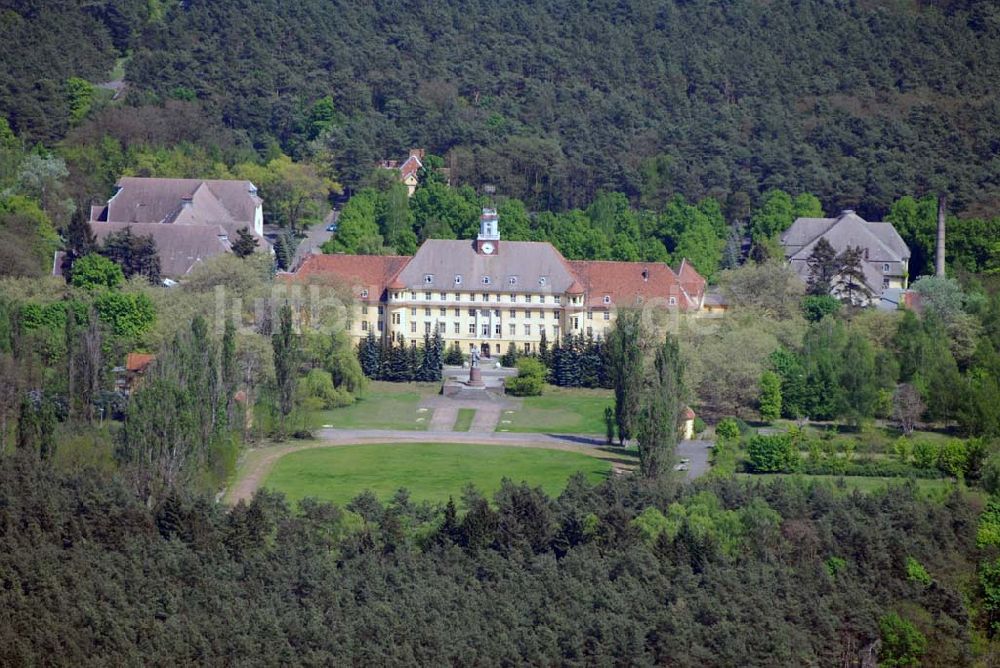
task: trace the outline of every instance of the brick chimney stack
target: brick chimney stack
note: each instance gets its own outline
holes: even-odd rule
[[[947,205],[946,201],[947,197],[945,193],[940,193],[938,199],[937,226],[936,248],[935,269],[935,275],[941,277],[945,277],[945,255],[946,243],[945,239],[946,229],[946,211]]]

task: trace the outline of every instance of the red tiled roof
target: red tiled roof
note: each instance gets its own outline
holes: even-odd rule
[[[569,261],[569,266],[586,289],[588,295],[587,306],[606,307],[611,306],[626,307],[653,300],[662,300],[668,304],[670,297],[675,297],[677,306],[684,310],[700,307],[700,297],[689,293],[677,275],[666,264],[653,262],[581,261]],[[703,290],[704,280],[689,266],[687,272],[688,283],[693,287],[700,285]],[[605,302],[605,297],[610,297],[610,303]]]
[[[129,372],[139,373],[145,371],[148,366],[155,360],[155,355],[151,354],[137,353],[127,353],[125,368]]]
[[[684,258],[681,262],[677,275],[683,287],[692,298],[696,298],[699,302],[707,287],[707,282],[688,261]]]
[[[302,280],[314,277],[327,277],[332,276],[345,282],[350,283],[356,295],[363,299],[378,301],[385,290],[399,272],[410,260],[411,256],[387,256],[338,254],[330,255],[313,254],[307,257],[295,273],[288,275],[288,280]],[[360,290],[368,290],[368,297],[361,297]]]

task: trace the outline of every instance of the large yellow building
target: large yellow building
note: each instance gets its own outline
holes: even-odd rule
[[[568,261],[548,242],[502,241],[496,210],[484,209],[476,240],[426,240],[414,256],[312,255],[304,261],[292,280],[331,279],[348,285],[356,301],[349,331],[356,342],[372,332],[381,337],[415,339],[438,330],[448,346],[455,340],[467,352],[476,347],[486,357],[502,354],[511,343],[524,352],[537,351],[543,332],[550,343],[570,332],[576,335],[604,336],[611,330],[617,308],[644,305],[685,312],[701,310],[707,282],[684,260],[676,272],[661,262]]]

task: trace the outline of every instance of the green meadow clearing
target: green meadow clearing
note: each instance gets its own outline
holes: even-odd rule
[[[469,482],[489,497],[498,488],[503,477],[541,487],[551,495],[558,495],[571,475],[582,471],[591,482],[600,481],[610,473],[610,462],[579,453],[555,450],[464,444],[429,444],[425,443],[345,446],[307,449],[291,453],[277,460],[263,487],[282,492],[292,501],[312,496],[343,505],[367,488],[386,501],[399,489],[405,487],[415,501],[446,501],[449,496],[458,497]]]

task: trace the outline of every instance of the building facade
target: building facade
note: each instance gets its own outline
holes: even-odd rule
[[[663,263],[585,261],[568,261],[548,242],[502,241],[498,215],[494,209],[484,209],[476,240],[426,240],[413,257],[387,256],[311,255],[288,280],[299,282],[332,281],[348,288],[356,301],[349,319],[349,331],[356,342],[372,332],[377,336],[408,340],[439,332],[447,344],[457,341],[465,353],[477,348],[484,357],[499,356],[512,344],[521,352],[536,352],[543,336],[551,343],[567,335],[603,337],[610,332],[618,308],[638,306],[687,313],[700,311],[704,300],[706,281],[684,260],[676,273]]]

